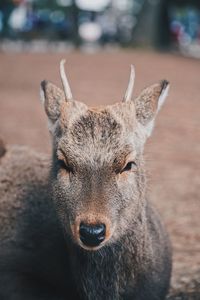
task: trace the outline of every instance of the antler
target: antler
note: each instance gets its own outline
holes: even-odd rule
[[[62,59],[60,63],[60,74],[63,87],[66,99],[67,100],[72,100],[72,94],[69,83],[68,82],[67,77],[65,73],[64,65],[65,63],[65,59]]]
[[[135,70],[133,65],[131,65],[131,69],[129,81],[127,89],[124,97],[123,100],[125,102],[131,101],[133,91],[135,78]]]

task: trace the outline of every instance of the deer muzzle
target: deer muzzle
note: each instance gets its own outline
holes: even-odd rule
[[[90,224],[90,225],[83,223],[80,224],[79,233],[80,239],[83,244],[88,247],[95,247],[100,245],[105,239],[106,229],[106,225],[104,224]]]
[[[100,248],[110,239],[111,235],[111,222],[106,217],[92,214],[93,215],[86,215],[78,216],[75,221],[71,226],[72,234],[76,242],[77,243],[83,248],[87,250],[96,250]]]

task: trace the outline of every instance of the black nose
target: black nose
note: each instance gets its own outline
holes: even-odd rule
[[[81,222],[79,231],[80,235],[80,238],[84,245],[91,247],[93,247],[97,246],[105,239],[106,227],[104,224],[101,224],[89,225]]]

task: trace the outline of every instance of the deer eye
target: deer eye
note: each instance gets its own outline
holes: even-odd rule
[[[136,163],[132,161],[130,163],[129,161],[123,169],[122,169],[120,173],[130,171],[135,171],[137,167]]]
[[[65,170],[69,173],[73,173],[73,171],[72,167],[67,165],[63,160],[59,159],[58,162],[59,169],[60,168]]]

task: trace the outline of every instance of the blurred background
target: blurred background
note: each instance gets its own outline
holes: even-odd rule
[[[148,194],[158,209],[169,231],[173,246],[174,254],[172,287],[169,300],[200,300],[200,103],[200,0],[52,0],[0,0],[0,134],[8,145],[13,144],[26,145],[44,153],[51,154],[51,139],[48,132],[46,116],[39,100],[39,85],[41,80],[48,79],[60,86],[59,69],[59,59],[66,58],[66,69],[74,98],[84,102],[89,105],[111,104],[122,99],[128,83],[130,64],[134,64],[136,71],[136,85],[134,91],[134,97],[145,87],[162,79],[167,78],[171,84],[169,97],[158,116],[154,132],[146,147],[145,153],[149,182]]]
[[[110,45],[114,46],[131,47],[131,46],[156,47],[160,49],[170,49],[178,51],[191,56],[200,57],[200,4],[199,0],[98,0],[94,1],[88,0],[0,0],[0,28],[1,48],[4,50],[11,49],[20,50],[23,48],[39,51],[43,50],[50,45],[48,42],[55,42],[51,46],[61,51],[66,47],[72,46],[77,47],[91,46],[96,47]]]

